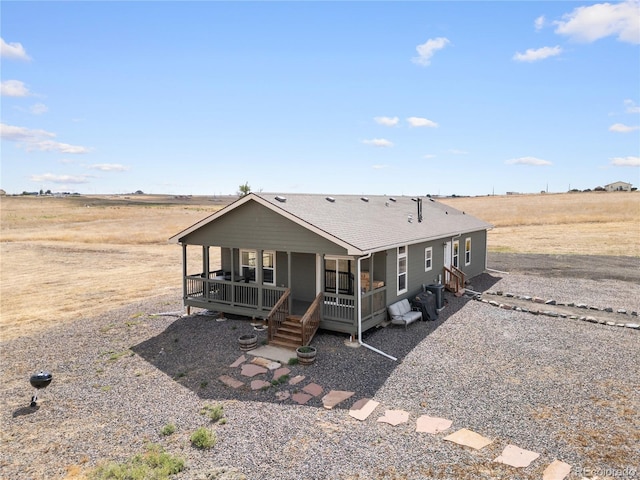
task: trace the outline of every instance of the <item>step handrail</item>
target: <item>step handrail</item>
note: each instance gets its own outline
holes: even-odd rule
[[[268,336],[269,341],[273,340],[275,335],[289,314],[289,298],[291,291],[288,287],[283,294],[273,307],[267,316]]]
[[[448,288],[456,293],[459,292],[464,285],[464,272],[452,265],[450,268],[444,266],[445,278],[445,283]],[[449,273],[449,278],[447,278],[447,273]]]
[[[306,311],[300,321],[302,328],[302,345],[305,346],[309,345],[313,337],[319,328],[321,317],[321,309],[320,307],[324,296],[323,292],[320,292]]]

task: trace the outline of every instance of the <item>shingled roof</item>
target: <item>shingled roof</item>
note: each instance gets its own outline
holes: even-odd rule
[[[490,224],[463,212],[429,198],[422,198],[422,222],[418,217],[418,203],[416,197],[373,196],[300,194],[250,193],[216,213],[206,218],[170,239],[176,242],[193,231],[249,201],[255,201],[301,225],[335,242],[346,246],[352,254],[358,254],[383,250],[394,247],[456,236],[460,234],[493,228]]]

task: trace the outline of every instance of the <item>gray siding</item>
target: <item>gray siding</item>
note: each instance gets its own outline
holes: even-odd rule
[[[467,278],[471,278],[480,274],[485,271],[486,263],[487,237],[487,230],[481,230],[483,231],[472,232],[468,234],[463,234],[460,238],[460,263],[459,267],[465,274]],[[471,261],[470,265],[465,265],[465,242],[466,238],[471,238]]]
[[[410,298],[420,291],[423,284],[430,284],[437,283],[442,280],[444,261],[444,248],[443,243],[452,239],[449,238],[409,245],[408,250],[407,293],[397,296],[397,249],[391,249],[387,251],[387,259],[386,263],[387,273],[387,304],[391,304],[403,298]],[[459,267],[465,274],[467,278],[471,278],[481,273],[485,270],[487,238],[486,230],[463,234],[455,239],[460,241],[459,262]],[[465,238],[471,238],[471,265],[465,265]],[[432,269],[425,272],[425,250],[428,246],[432,248]]]
[[[239,248],[287,251],[307,253],[322,253],[334,255],[345,255],[347,250],[255,202],[248,202],[225,215],[183,237],[181,241],[191,245],[204,245]]]

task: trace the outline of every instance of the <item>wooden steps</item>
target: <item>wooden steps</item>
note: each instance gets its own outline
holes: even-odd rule
[[[272,344],[287,348],[294,349],[301,346],[303,338],[302,331],[302,326],[300,322],[301,316],[297,315],[289,315],[281,325],[270,342]]]

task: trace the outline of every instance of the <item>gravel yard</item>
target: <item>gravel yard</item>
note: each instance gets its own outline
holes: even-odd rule
[[[202,479],[216,467],[233,467],[250,479],[368,479],[541,478],[543,470],[556,458],[573,465],[572,478],[621,472],[638,477],[640,433],[640,331],[511,311],[447,294],[448,304],[437,322],[420,322],[407,327],[387,327],[366,333],[364,341],[400,359],[396,363],[365,348],[345,347],[345,336],[321,332],[314,339],[319,359],[311,366],[292,365],[290,376],[305,375],[305,381],[295,386],[284,384],[253,392],[247,385],[234,390],[217,379],[226,374],[248,383],[231,364],[241,355],[235,339],[253,330],[248,321],[235,319],[219,322],[210,316],[171,317],[151,314],[181,310],[179,290],[170,294],[95,317],[91,315],[37,335],[1,342],[1,385],[0,476],[7,479],[69,478],[105,460],[124,460],[153,442],[186,459],[187,469],[176,478]],[[640,311],[640,287],[634,282],[491,273],[472,280],[475,291],[497,290],[632,311]],[[306,405],[276,399],[276,392],[294,392],[311,381],[328,390],[350,390],[356,394],[330,411],[322,407],[321,394]],[[520,469],[493,462],[508,443],[541,454],[529,467]],[[465,427],[492,439],[494,443],[477,451],[442,440],[447,434]],[[42,368],[53,372],[52,384],[41,393],[38,409],[28,408],[32,392],[28,377]],[[436,435],[415,432],[416,419],[423,414],[453,420],[450,430]],[[217,432],[217,444],[208,451],[191,447],[189,435],[203,425]],[[348,416],[348,407],[365,396],[381,403],[369,418],[361,422]],[[376,422],[386,409],[402,409],[410,413],[409,421],[396,427]],[[223,404],[226,423],[214,425],[199,412],[204,405]],[[160,429],[171,422],[177,427],[173,435],[161,436]]]

